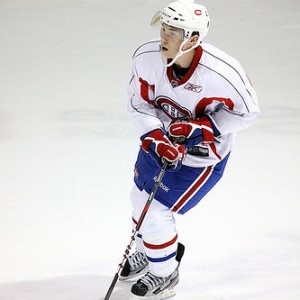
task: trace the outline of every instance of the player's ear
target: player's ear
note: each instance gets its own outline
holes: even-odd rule
[[[197,43],[197,42],[199,38],[199,35],[193,35],[190,39],[190,41],[189,41],[192,47],[193,46]]]

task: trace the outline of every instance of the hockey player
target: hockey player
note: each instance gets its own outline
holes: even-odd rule
[[[179,281],[179,261],[183,253],[183,247],[179,242],[173,213],[185,214],[194,207],[212,189],[222,176],[233,145],[235,133],[250,126],[259,113],[256,94],[247,76],[238,61],[212,45],[202,42],[209,29],[210,19],[206,8],[189,0],[180,0],[170,4],[154,16],[151,25],[160,25],[160,39],[147,42],[137,49],[133,56],[131,77],[128,86],[128,110],[141,136],[141,144],[134,170],[134,186],[131,193],[131,200],[133,208],[133,223],[137,222],[164,161],[169,163],[167,171],[143,222],[136,239],[136,251],[127,259],[119,279],[124,280],[139,275],[143,276],[132,286],[131,292],[139,299],[164,299],[174,295],[174,287]]]

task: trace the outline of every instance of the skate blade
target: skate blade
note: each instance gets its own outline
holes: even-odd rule
[[[175,296],[176,294],[176,293],[175,289],[171,288],[163,291],[157,295],[149,296],[144,296],[144,297],[133,295],[131,296],[130,300],[161,300],[168,299]]]

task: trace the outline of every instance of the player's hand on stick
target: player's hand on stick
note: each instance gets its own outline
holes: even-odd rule
[[[214,142],[214,131],[211,123],[208,117],[203,117],[196,120],[180,121],[181,122],[172,123],[169,128],[169,135],[179,141],[187,147],[191,147],[203,143],[210,143]]]
[[[159,166],[161,167],[165,160],[169,163],[168,171],[176,169],[178,170],[181,166],[184,155],[185,150],[184,146],[180,145],[174,146],[167,136],[163,129],[158,129],[148,133],[141,137],[142,143],[142,149],[146,152],[150,154],[152,158],[156,161]]]

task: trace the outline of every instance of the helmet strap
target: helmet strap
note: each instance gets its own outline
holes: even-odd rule
[[[182,50],[182,49],[184,46],[189,40],[189,38],[184,38],[184,39],[179,48],[179,50],[175,57],[168,63],[166,65],[163,61],[163,64],[167,67],[168,67],[174,64],[178,58],[182,56],[184,54],[192,50],[193,49],[197,48],[200,44],[200,38],[198,38],[198,40],[195,45],[194,45],[190,48],[186,50]]]

